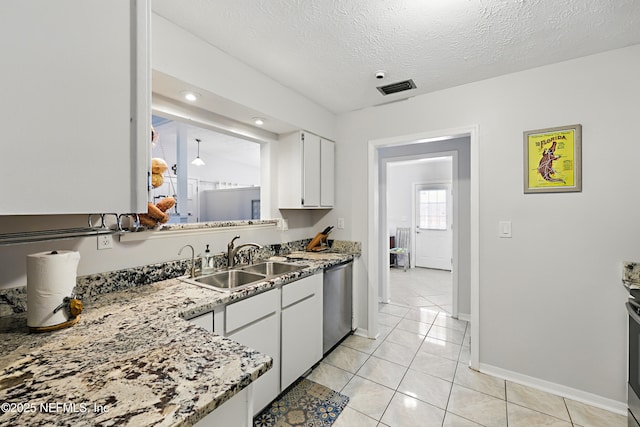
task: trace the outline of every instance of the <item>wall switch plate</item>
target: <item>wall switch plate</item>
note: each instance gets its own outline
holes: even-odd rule
[[[98,235],[97,238],[97,248],[98,250],[111,249],[113,248],[113,237],[110,233],[105,235]]]
[[[337,228],[340,229],[344,229],[345,225],[344,218],[338,218],[337,221]]]
[[[287,231],[288,229],[288,220],[283,218],[279,218],[278,221],[277,225],[277,229],[283,231]]]
[[[511,223],[511,221],[499,221],[499,232],[498,236],[501,238],[512,238]]]

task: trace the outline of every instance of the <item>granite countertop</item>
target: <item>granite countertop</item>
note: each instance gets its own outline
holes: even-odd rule
[[[4,343],[0,349],[0,425],[127,425],[190,426],[205,416],[270,369],[273,362],[271,357],[205,330],[185,320],[211,311],[217,306],[230,303],[312,274],[331,265],[352,259],[357,255],[343,254],[316,254],[310,259],[292,253],[289,259],[308,266],[301,270],[260,282],[233,292],[219,292],[171,279],[148,285],[102,295],[99,299],[86,305],[79,322],[70,328],[48,333],[30,334],[26,325],[26,312],[0,318],[0,340]]]

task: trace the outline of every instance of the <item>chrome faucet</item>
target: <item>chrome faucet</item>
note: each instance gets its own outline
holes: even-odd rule
[[[189,270],[189,277],[194,279],[195,275],[195,251],[192,245],[186,244],[188,245],[185,245],[179,250],[178,255],[181,255],[181,253],[186,247],[190,248],[192,253],[191,256],[191,266]]]
[[[239,250],[246,247],[252,247],[258,249],[262,248],[262,246],[256,243],[246,243],[236,247],[234,247],[234,241],[241,237],[237,235],[227,244],[227,249],[228,267],[231,268],[235,266],[235,257]]]

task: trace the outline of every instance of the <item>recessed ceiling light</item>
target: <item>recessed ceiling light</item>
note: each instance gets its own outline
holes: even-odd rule
[[[252,119],[254,123],[255,124],[259,126],[261,126],[267,121],[264,119],[259,117],[255,117]]]
[[[191,91],[182,91],[181,93],[186,100],[192,102],[196,101],[200,96],[199,94]]]

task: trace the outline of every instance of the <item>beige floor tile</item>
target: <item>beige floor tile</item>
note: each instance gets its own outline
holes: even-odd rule
[[[458,363],[457,369],[453,382],[462,386],[505,400],[505,381],[501,379],[478,372],[470,368],[466,365]]]
[[[440,313],[435,320],[433,324],[437,326],[444,327],[457,330],[463,332],[465,332],[467,328],[468,322],[463,320],[455,319],[444,313]]]
[[[451,413],[452,412],[447,412],[444,420],[443,427],[482,427],[481,425]]]
[[[346,371],[323,362],[320,362],[307,377],[308,379],[323,385],[337,391],[341,391],[353,376],[353,374]]]
[[[452,303],[452,296],[450,293],[448,293],[437,295],[430,295],[426,298],[435,304],[439,306],[444,306],[453,304]]]
[[[417,371],[409,370],[398,387],[397,391],[415,398],[435,406],[442,409],[446,409],[452,386],[452,383],[436,377]]]
[[[391,389],[357,376],[354,376],[341,392],[350,398],[348,406],[376,420],[380,420],[381,417],[392,398],[395,392]]]
[[[395,329],[387,335],[386,340],[392,342],[403,345],[412,349],[416,352],[420,348],[425,336],[423,335],[410,332],[399,329]]]
[[[627,427],[627,417],[622,415],[617,414],[579,402],[564,398],[573,423],[582,427],[600,427],[604,426],[609,427]]]
[[[537,389],[507,381],[506,384],[506,393],[507,401],[512,402],[524,407],[532,409],[565,421],[571,421],[563,398]]]
[[[447,409],[447,411],[487,427],[507,427],[506,401],[494,397],[489,395],[454,384],[452,390]]]
[[[378,312],[378,321],[379,325],[390,326],[390,327],[394,327],[403,319],[400,317],[396,316],[382,312]]]
[[[323,359],[324,362],[331,365],[349,372],[354,373],[361,367],[369,356],[368,354],[355,350],[344,345],[340,345]]]
[[[379,304],[379,312],[380,312],[400,317],[404,317],[408,313],[410,309],[407,307],[394,304]]]
[[[450,359],[456,361],[458,360],[461,348],[461,346],[457,344],[452,343],[438,339],[426,337],[422,345],[421,346],[420,351],[426,352],[432,354]]]
[[[571,423],[551,416],[543,413],[508,402],[507,405],[507,409],[508,423],[509,427],[530,427],[534,426],[539,427],[572,427]]]
[[[347,406],[344,409],[338,417],[332,426],[333,427],[374,427],[378,426],[378,421],[375,420]]]
[[[442,357],[419,351],[416,355],[409,367],[414,370],[440,378],[450,382],[453,382],[454,377],[457,365],[455,361]]]
[[[428,337],[438,339],[457,344],[463,344],[464,332],[449,328],[433,325],[427,335]]]
[[[431,327],[431,324],[404,318],[396,326],[396,328],[415,333],[421,335],[427,335]]]
[[[419,425],[421,427],[441,427],[444,417],[445,412],[440,409],[409,396],[404,395],[400,393],[396,393],[393,397],[381,420],[383,423],[393,427],[415,427]]]
[[[374,351],[373,356],[398,364],[407,367],[410,365],[417,350],[389,341],[385,341]]]
[[[390,333],[394,330],[394,327],[386,326],[379,326],[378,329],[378,334],[376,338],[376,339],[381,341],[385,339],[388,335]]]
[[[372,356],[364,364],[357,372],[357,375],[364,378],[395,390],[400,383],[408,367],[403,366]]]
[[[470,362],[470,347],[466,346],[462,346],[459,357],[458,362],[462,364],[468,365]]]
[[[369,354],[373,353],[383,341],[382,339],[372,339],[360,336],[355,335],[351,335],[342,342],[342,345],[346,346],[353,349]]]
[[[441,305],[439,306],[441,310],[449,314],[450,316],[452,313],[452,305]]]
[[[406,314],[405,319],[408,319],[424,323],[431,324],[437,317],[439,313],[439,310],[435,310],[430,308],[423,308],[419,308],[413,309],[408,313]]]

